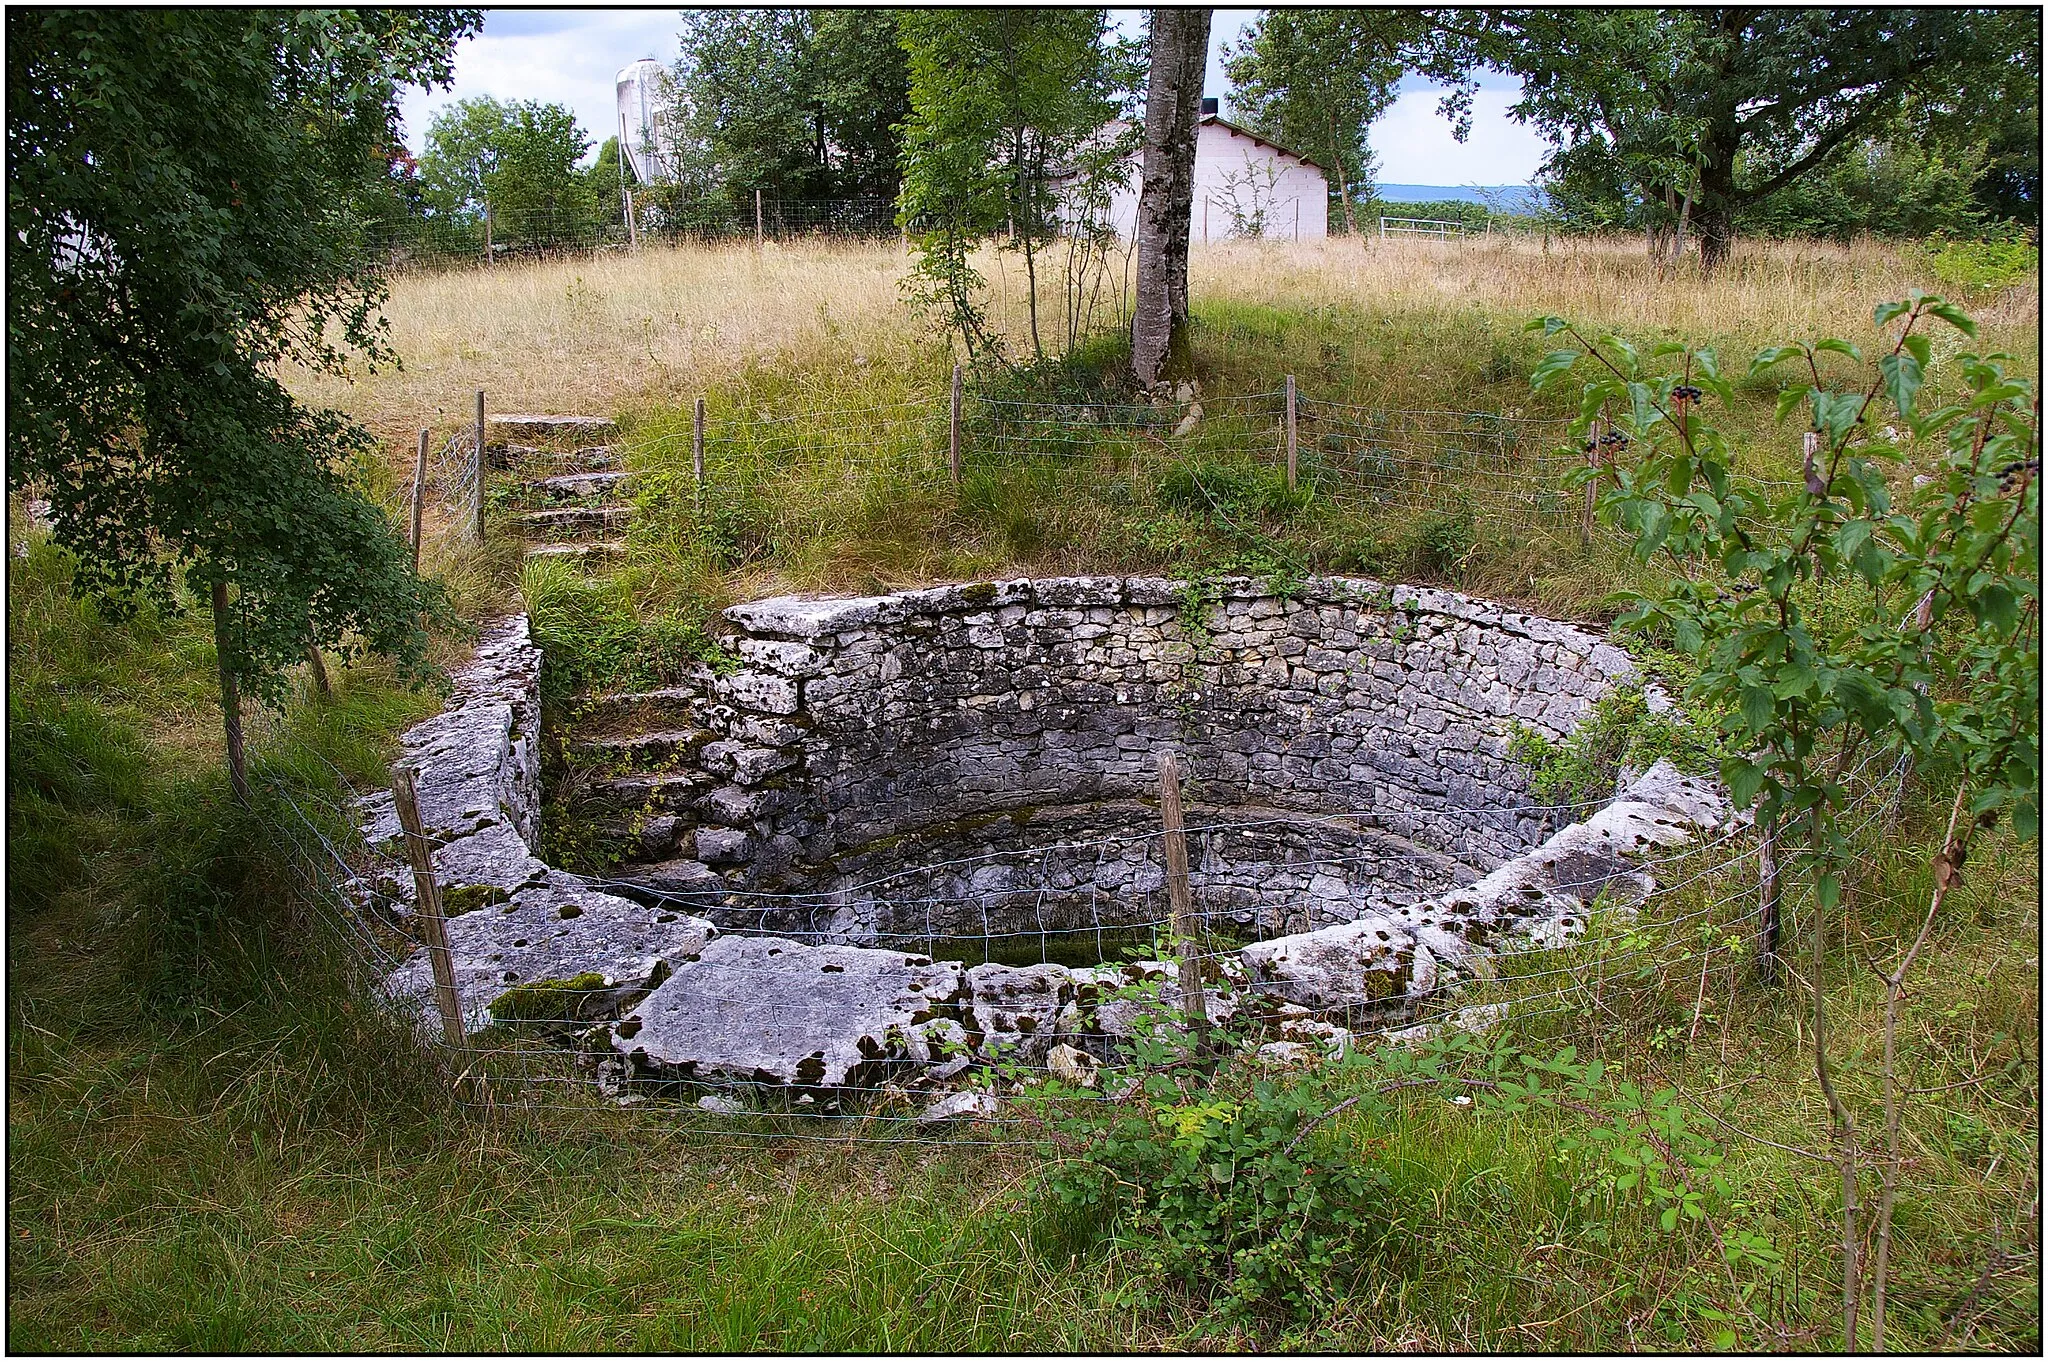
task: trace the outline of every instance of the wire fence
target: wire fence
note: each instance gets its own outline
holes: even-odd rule
[[[695,244],[776,243],[816,240],[908,242],[896,199],[887,196],[807,197],[745,192],[710,195],[681,193],[673,186],[643,186],[601,193],[578,204],[494,206],[488,221],[480,211],[434,212],[372,223],[368,230],[371,248],[396,269],[479,267]],[[1424,237],[1447,240],[1531,230],[1533,220],[1476,208],[1470,220],[1357,215],[1359,238]],[[1197,244],[1232,239],[1218,219],[1193,231]],[[1292,243],[1301,240],[1299,222],[1291,228],[1275,221],[1264,233],[1268,240]],[[1332,212],[1323,236],[1347,236],[1341,214]]]
[[[1132,1098],[1144,1071],[1127,1053],[1133,1039],[1186,1038],[1177,962],[1194,957],[1204,980],[1205,1009],[1226,1044],[1252,1050],[1279,1040],[1328,1060],[1357,1047],[1407,1042],[1432,1030],[1508,1022],[1524,1030],[1547,1019],[1597,1012],[1611,984],[1646,971],[1699,980],[1750,963],[1762,912],[1754,835],[1741,818],[1731,818],[1699,841],[1633,862],[1631,874],[1653,876],[1656,886],[1637,901],[1587,894],[1588,908],[1564,919],[1567,931],[1446,961],[1447,984],[1411,1000],[1402,994],[1317,1010],[1288,1004],[1286,983],[1248,975],[1240,949],[1262,935],[1226,908],[1205,903],[1207,855],[1191,858],[1195,913],[1177,921],[1160,882],[1096,900],[1097,921],[1075,925],[1021,915],[1064,889],[1033,874],[1052,851],[1164,861],[1164,829],[1154,828],[915,865],[826,893],[724,890],[712,894],[652,891],[643,883],[583,876],[582,885],[678,912],[714,915],[740,936],[764,933],[801,947],[847,945],[915,952],[936,961],[1065,964],[1069,979],[1091,993],[1087,1027],[1047,1013],[1056,1030],[1032,1044],[1032,1029],[973,1035],[974,998],[924,1027],[922,1057],[867,1064],[829,1088],[635,1066],[621,1025],[661,979],[559,991],[560,1012],[525,1005],[471,1035],[465,1050],[447,1055],[462,1101],[527,1110],[590,1113],[643,1107],[711,1139],[1010,1144],[1043,1133],[1043,1114],[1016,1098],[1052,1079],[1076,1081],[1050,1052],[1054,1042],[1087,1056],[1086,1080],[1105,1098]],[[417,950],[417,918],[374,886],[409,872],[405,862],[355,835],[356,808],[309,802],[302,784],[266,783],[286,812],[277,831],[310,901],[376,987]],[[692,1006],[754,1013],[790,979],[787,966],[741,958],[692,983]],[[1873,752],[1844,777],[1862,813],[1850,836],[1866,839],[1897,814],[1907,763]],[[805,920],[863,894],[934,915],[924,931],[864,935]],[[1383,822],[1385,809],[1194,821],[1185,833],[1196,844],[1302,821],[1350,831]],[[1345,874],[1367,857],[1309,851],[1286,865],[1292,874]],[[998,864],[1010,872],[995,884],[920,893],[955,871],[983,872]],[[1606,802],[1539,806],[1550,822],[1576,819]],[[925,1114],[947,1096],[970,1103],[940,1121]],[[1398,921],[1401,905],[1382,904],[1378,915]],[[978,930],[956,925],[979,914]]]

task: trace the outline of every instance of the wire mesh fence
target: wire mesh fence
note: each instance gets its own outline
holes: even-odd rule
[[[1630,873],[1655,879],[1647,895],[1595,896],[1567,930],[1459,959],[1441,986],[1412,997],[1397,993],[1338,1009],[1290,1005],[1284,987],[1246,972],[1242,948],[1291,924],[1255,922],[1206,890],[1212,843],[1304,817],[1345,829],[1385,822],[1384,809],[1296,816],[1212,817],[1189,823],[1195,912],[1177,919],[1159,875],[1137,875],[1119,895],[1092,894],[1086,921],[1045,910],[1074,888],[1043,872],[1052,851],[1163,863],[1161,827],[910,866],[826,893],[722,889],[712,893],[664,892],[627,880],[587,876],[585,887],[719,919],[727,933],[770,936],[784,948],[895,950],[931,966],[1058,964],[1090,1020],[1077,1028],[1070,1010],[1034,1045],[1030,1025],[996,1036],[971,995],[915,1027],[906,1056],[858,1066],[841,1082],[820,1086],[635,1065],[628,1022],[660,981],[575,980],[508,991],[459,1052],[440,1047],[464,1101],[488,1106],[579,1113],[645,1109],[710,1139],[1008,1144],[1044,1133],[1044,1111],[1022,1096],[1064,1083],[1075,1096],[1130,1099],[1165,1041],[1171,1064],[1189,1062],[1187,1003],[1176,983],[1180,961],[1192,957],[1203,978],[1204,1010],[1217,1047],[1263,1058],[1277,1047],[1333,1060],[1358,1047],[1412,1043],[1435,1032],[1511,1022],[1519,1029],[1597,1008],[1609,982],[1651,969],[1702,981],[1752,962],[1762,912],[1754,831],[1735,816],[1688,845],[1636,860]],[[335,829],[356,826],[355,807],[308,804],[303,788],[277,783],[281,837],[309,901],[358,958],[367,984],[376,989],[418,948],[418,918],[373,886],[407,870],[399,856]],[[726,962],[690,990],[694,1006],[755,1014],[788,983],[788,966],[760,958]],[[1898,811],[1905,761],[1872,753],[1844,778],[1862,811],[1851,837],[1868,837]],[[901,918],[923,916],[923,929],[848,933],[843,910],[858,899],[889,902]],[[1366,857],[1311,851],[1287,865],[1294,874],[1346,875]],[[1605,801],[1541,807],[1549,823],[1575,820]],[[390,1006],[418,1011],[423,1040],[432,1018],[416,998],[385,996]],[[799,1027],[806,1004],[789,998],[782,1004]],[[1149,1060],[1135,1058],[1133,1046],[1155,1042]]]

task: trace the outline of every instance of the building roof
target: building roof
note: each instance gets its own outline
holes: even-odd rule
[[[1283,155],[1292,157],[1306,166],[1327,174],[1326,170],[1319,163],[1304,155],[1261,136],[1216,114],[1207,114],[1200,117],[1199,124],[1219,126],[1234,134],[1247,138],[1260,146],[1269,148]]]

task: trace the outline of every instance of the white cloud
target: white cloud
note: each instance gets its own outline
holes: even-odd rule
[[[488,10],[482,33],[461,43],[455,54],[455,79],[449,90],[410,90],[401,101],[406,145],[416,154],[423,148],[426,130],[435,111],[460,99],[486,95],[502,100],[528,99],[560,104],[571,110],[595,147],[617,131],[615,75],[626,64],[650,54],[667,64],[678,56],[681,19],[677,10]]]
[[[1518,98],[1519,83],[1502,84],[1496,79],[1483,80],[1473,99],[1471,136],[1464,144],[1454,140],[1450,123],[1436,111],[1442,89],[1412,77],[1405,80],[1395,103],[1370,130],[1370,141],[1379,158],[1378,178],[1382,183],[1445,186],[1524,184],[1533,178],[1548,148],[1535,130],[1511,121],[1505,110]]]

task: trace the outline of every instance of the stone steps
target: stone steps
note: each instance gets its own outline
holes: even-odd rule
[[[614,561],[623,559],[627,550],[623,540],[602,540],[570,543],[550,543],[530,544],[523,555],[528,558],[560,558],[588,565],[594,561]]]
[[[652,730],[677,730],[694,725],[704,700],[703,690],[693,686],[673,686],[638,692],[622,692],[596,697],[589,701],[583,721],[588,728],[618,734]]]
[[[647,771],[663,763],[693,757],[717,735],[702,728],[687,727],[683,728],[634,731],[616,734],[579,737],[570,743],[571,751],[600,759],[622,760],[638,771]]]
[[[611,501],[629,475],[623,470],[587,471],[555,475],[532,480],[522,484],[538,500],[553,502],[590,502]]]
[[[528,440],[560,441],[566,438],[585,438],[610,439],[617,435],[617,423],[610,418],[584,415],[509,414],[487,415],[485,436],[487,445],[495,434],[501,441]]]
[[[632,773],[595,781],[588,787],[588,797],[654,813],[678,813],[694,811],[704,793],[720,784],[717,778],[700,771]]]
[[[526,512],[516,517],[514,523],[518,529],[553,542],[590,536],[612,536],[627,529],[632,516],[631,507],[598,505],[569,507]]]

